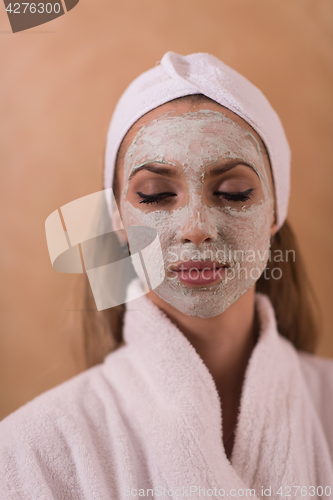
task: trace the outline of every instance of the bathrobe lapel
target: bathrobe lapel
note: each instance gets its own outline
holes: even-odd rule
[[[263,488],[272,487],[272,497],[282,487],[281,492],[285,494],[290,486],[290,494],[294,496],[297,486],[333,486],[333,470],[329,451],[321,425],[306,386],[301,369],[298,355],[291,343],[279,335],[277,331],[274,311],[268,298],[260,294],[256,294],[256,306],[259,314],[261,326],[260,338],[250,358],[246,373],[236,434],[236,440],[231,459],[234,468],[247,484],[259,491]],[[317,498],[309,488],[302,498]],[[280,495],[276,498],[285,498]]]
[[[225,490],[255,488],[257,498],[261,497],[262,488],[272,488],[272,497],[276,496],[277,488],[298,485],[303,486],[332,485],[333,476],[332,465],[322,429],[303,380],[296,351],[290,343],[278,335],[273,310],[267,297],[257,294],[256,300],[261,326],[260,336],[251,356],[245,376],[233,453],[230,462],[226,456],[222,441],[222,415],[219,397],[211,374],[191,344],[167,316],[144,295],[134,300],[142,291],[140,280],[136,279],[128,286],[124,331],[127,357],[133,377],[133,384],[123,386],[123,390],[133,409],[133,415],[150,457],[153,457],[151,487],[163,484],[172,489],[194,486],[209,489]],[[301,498],[317,498],[309,495]],[[279,494],[276,498],[285,498]]]

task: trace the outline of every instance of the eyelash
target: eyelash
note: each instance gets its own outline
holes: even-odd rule
[[[157,195],[146,195],[140,192],[136,193],[142,198],[144,199],[138,203],[151,204],[158,204],[162,202],[165,198],[168,198],[172,196],[176,196],[176,194],[167,192],[161,193]]]
[[[247,190],[242,192],[237,193],[219,192],[215,192],[214,194],[220,196],[218,197],[222,197],[228,201],[243,202],[247,201],[251,199],[250,194],[252,193],[253,189],[254,188],[251,188]]]
[[[237,193],[220,192],[218,191],[213,194],[223,198],[228,201],[243,202],[247,201],[252,198],[250,196],[253,190],[252,188],[245,191]],[[138,203],[151,204],[159,204],[165,199],[170,197],[177,196],[175,193],[164,192],[157,195],[146,195],[141,192],[136,193],[143,199]]]

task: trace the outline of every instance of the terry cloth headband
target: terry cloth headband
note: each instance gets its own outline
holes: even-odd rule
[[[116,106],[108,131],[105,158],[104,189],[112,188],[117,152],[124,137],[133,124],[141,117],[153,109],[173,99],[192,94],[203,94],[237,114],[252,126],[262,139],[267,149],[271,165],[275,189],[277,228],[281,227],[286,219],[290,188],[290,169],[291,151],[281,121],[263,93],[243,76],[212,55],[204,53],[199,53],[183,56],[170,51],[165,54],[159,64],[139,76],[130,84],[121,97]]]

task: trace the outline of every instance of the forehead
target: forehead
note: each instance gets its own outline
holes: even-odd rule
[[[268,156],[264,143],[257,132],[252,128],[250,124],[230,110],[210,100],[205,100],[194,103],[185,99],[180,100],[172,101],[162,105],[154,109],[143,116],[133,125],[126,135],[119,150],[117,168],[119,176],[122,182],[125,155],[139,132],[148,127],[148,125],[167,114],[169,118],[173,116],[178,117],[187,113],[193,113],[202,110],[207,110],[214,111],[219,113],[239,126],[239,130],[243,130],[244,134],[253,137],[260,148],[260,152],[263,158],[265,169],[273,189],[273,184]]]
[[[176,116],[173,112],[163,113],[153,120],[142,126],[126,153],[126,158],[133,161],[137,155],[142,157],[147,154],[152,157],[156,155],[165,158],[169,156],[177,158],[180,162],[184,162],[188,159],[206,159],[223,154],[240,153],[243,145],[256,156],[260,155],[260,147],[257,141],[251,133],[220,112],[209,110],[200,110]]]
[[[143,165],[153,162],[167,163],[181,170],[187,181],[191,183],[197,179],[203,182],[206,168],[210,166],[232,161],[245,162],[254,169],[259,178],[263,181],[267,188],[269,184],[258,142],[251,133],[220,112],[200,108],[200,110],[178,115],[168,112],[161,114],[155,119],[142,126],[126,153],[124,164],[123,180],[126,185],[134,170],[141,169]]]
[[[127,150],[135,137],[142,127],[146,125],[167,112],[171,117],[171,113],[178,117],[183,114],[200,110],[209,110],[221,113],[226,117],[230,119],[252,134],[258,142],[263,153],[267,155],[267,151],[261,138],[257,132],[251,127],[251,125],[239,116],[227,108],[210,100],[200,102],[193,104],[192,102],[184,100],[177,100],[166,103],[150,111],[140,118],[131,128],[126,135],[123,141],[124,148]]]

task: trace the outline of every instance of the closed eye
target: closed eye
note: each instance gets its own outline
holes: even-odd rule
[[[250,194],[252,193],[253,189],[254,188],[250,188],[250,189],[240,192],[233,193],[229,192],[217,191],[213,193],[215,195],[228,201],[240,202],[244,202],[249,200],[251,199]]]
[[[167,198],[177,196],[175,193],[168,192],[164,192],[154,195],[147,195],[141,192],[137,192],[136,194],[140,196],[143,199],[138,203],[143,204],[141,203],[148,204],[158,204],[160,203]]]
[[[235,192],[237,193],[218,191],[214,192],[213,194],[228,201],[239,202],[243,202],[247,201],[252,198],[250,196],[254,188],[249,189],[241,192]],[[141,199],[140,204],[154,204],[156,205],[171,197],[177,196],[177,194],[170,192],[164,192],[156,194],[147,195],[141,192],[136,193]]]

